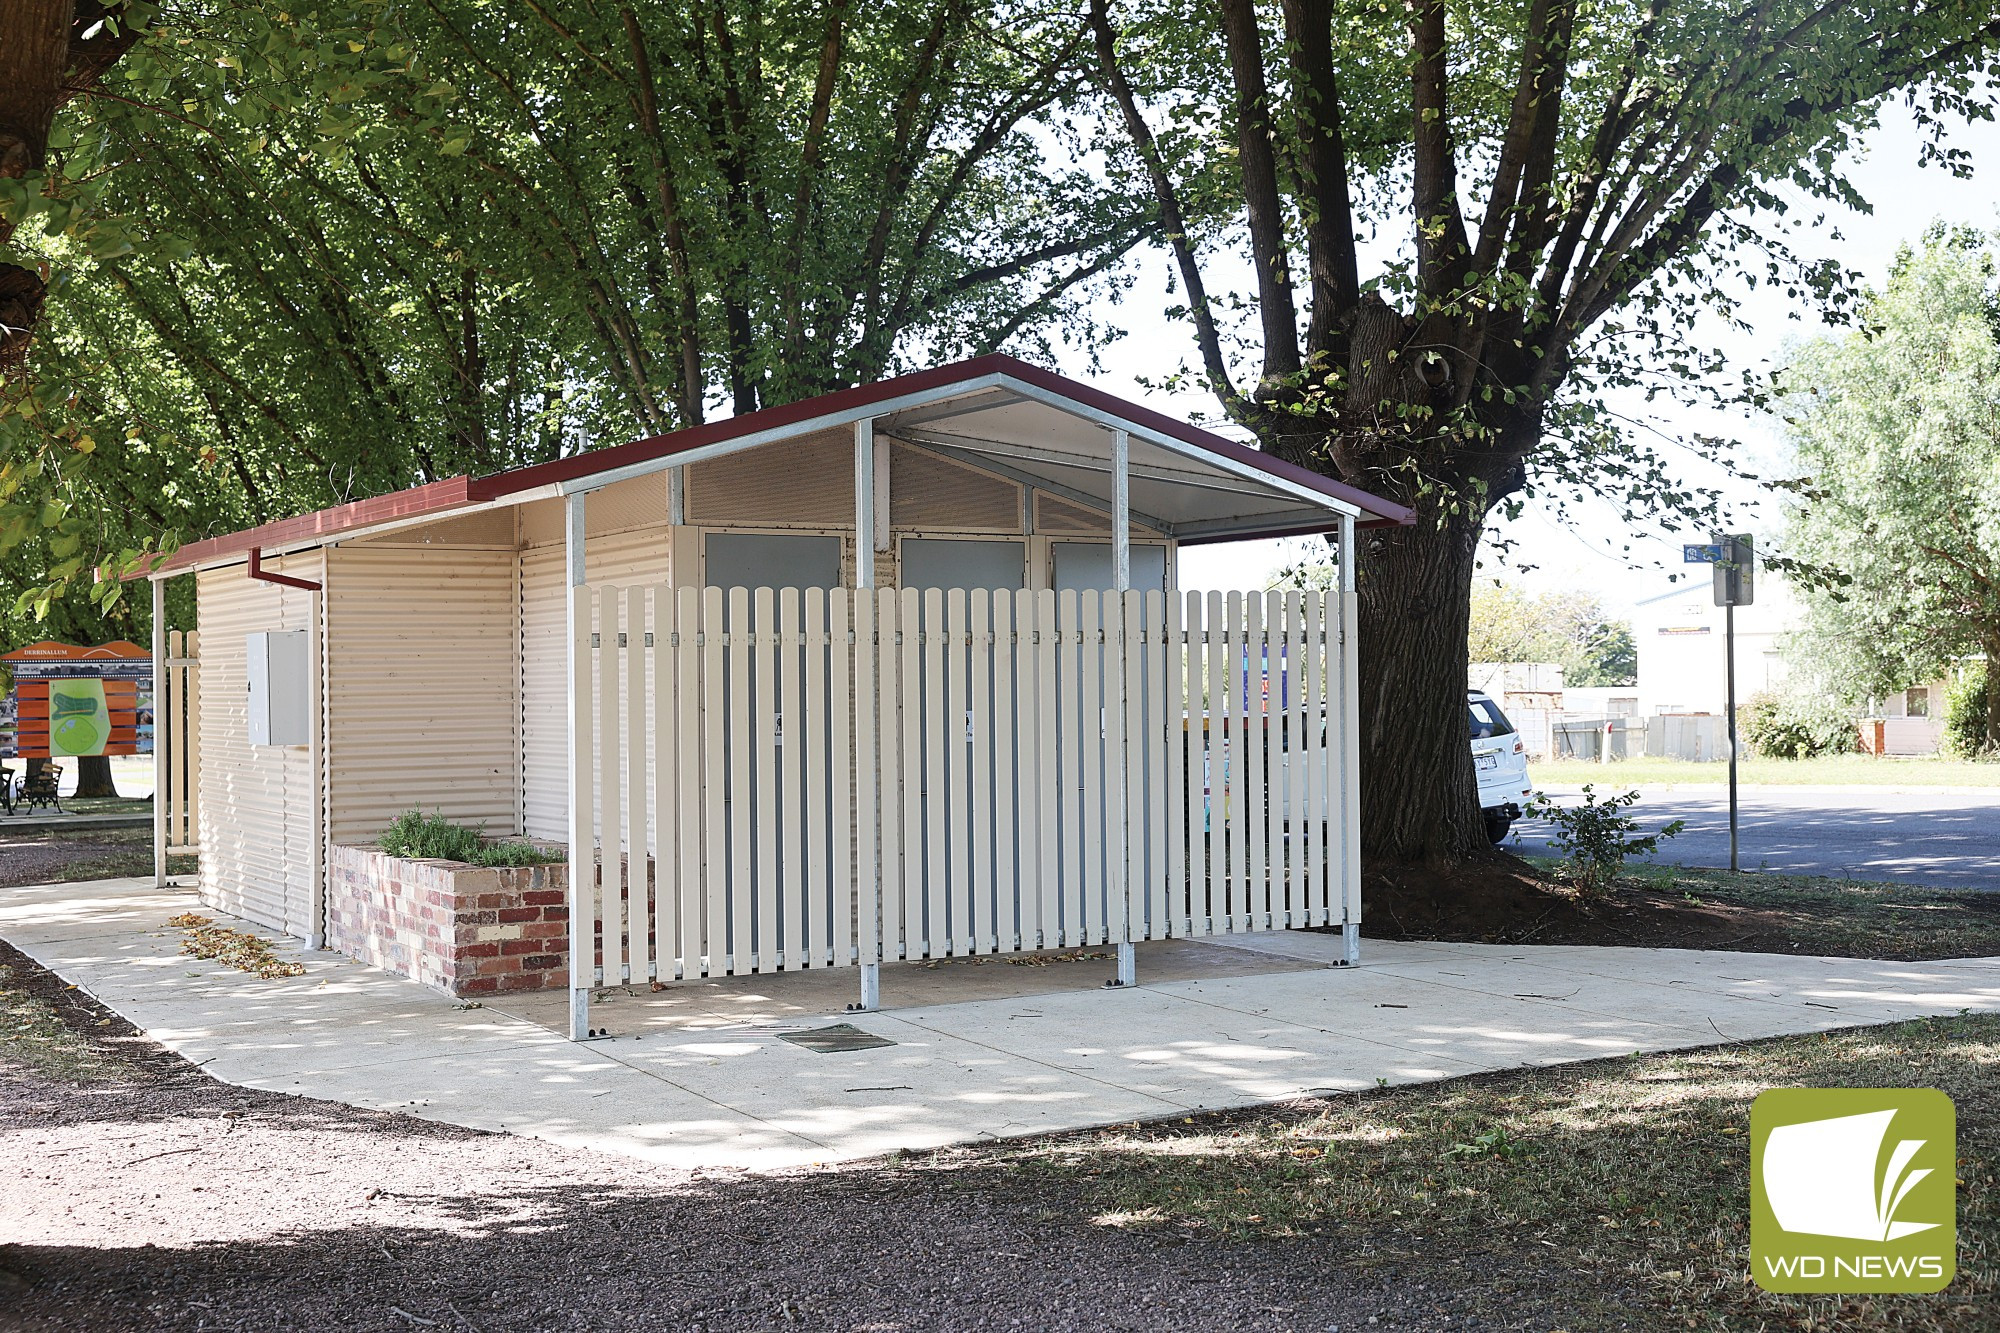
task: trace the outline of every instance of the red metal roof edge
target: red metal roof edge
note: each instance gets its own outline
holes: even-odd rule
[[[152,572],[163,573],[187,569],[202,562],[262,547],[284,545],[315,537],[329,536],[399,518],[418,517],[455,510],[477,502],[471,477],[460,476],[316,511],[184,545]]]
[[[155,572],[171,572],[256,547],[285,545],[315,537],[327,537],[390,520],[438,513],[673,455],[742,436],[994,374],[1004,375],[1352,505],[1390,524],[1412,523],[1412,511],[1380,497],[1006,354],[994,353],[667,433],[475,479],[464,475],[187,544]]]

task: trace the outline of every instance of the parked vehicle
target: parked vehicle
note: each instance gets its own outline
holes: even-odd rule
[[[1522,804],[1531,794],[1524,746],[1513,725],[1490,696],[1476,690],[1467,691],[1471,740],[1481,808],[1489,838],[1496,844],[1502,842],[1522,812]]]

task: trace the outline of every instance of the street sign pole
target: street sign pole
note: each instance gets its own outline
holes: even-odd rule
[[[1726,697],[1729,775],[1729,865],[1732,872],[1738,871],[1738,728],[1735,684],[1734,621],[1735,604],[1733,600],[1725,606]]]
[[[1751,605],[1754,600],[1755,559],[1754,542],[1749,534],[1715,535],[1710,543],[1684,545],[1684,563],[1712,565],[1714,602],[1725,610],[1725,665],[1729,786],[1729,828],[1730,870],[1739,871],[1738,728],[1735,681],[1734,612],[1738,605]]]

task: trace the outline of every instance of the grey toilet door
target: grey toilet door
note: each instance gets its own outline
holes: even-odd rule
[[[842,540],[836,536],[711,532],[705,536],[703,582],[708,587],[824,590],[841,586]],[[773,852],[781,867],[804,855],[805,818],[764,821],[759,798],[767,775],[759,774],[748,747],[738,748],[725,738],[723,764],[732,772],[737,765],[750,765],[744,786],[749,793],[749,818],[753,829],[772,823],[781,828]],[[733,953],[767,900],[757,882],[757,856],[751,854],[739,865],[733,846],[724,855],[732,884],[742,886],[749,921],[732,921],[728,941]],[[800,743],[798,720],[785,718],[776,700],[759,699],[754,679],[748,689],[747,708],[754,714],[761,709],[778,711],[779,745]],[[732,634],[745,629],[796,633],[804,628],[804,598],[791,625],[735,625],[734,609],[725,597],[724,626]],[[725,714],[734,716],[734,655],[745,650],[732,642],[722,649],[726,672],[722,690]],[[781,808],[800,807],[805,794],[787,791],[780,794]],[[788,677],[804,669],[803,646],[784,667]],[[830,920],[824,918],[811,928],[817,933],[830,929]],[[734,805],[733,794],[724,795],[725,811]],[[770,961],[759,959],[759,970],[770,970]],[[832,699],[824,698],[821,710],[830,710]],[[724,793],[734,793],[735,784],[724,784]],[[810,590],[806,598],[824,595]],[[724,817],[733,821],[733,810]]]
[[[1017,590],[1025,587],[1026,543],[1018,540],[931,539],[907,538],[902,542],[899,586],[907,588],[972,588],[998,590]]]
[[[842,543],[838,536],[712,532],[705,537],[703,584],[710,587],[832,588],[840,586]]]

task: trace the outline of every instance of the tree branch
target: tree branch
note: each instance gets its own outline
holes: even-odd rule
[[[1138,106],[1136,96],[1118,64],[1115,34],[1109,20],[1107,0],[1090,0],[1089,19],[1105,84],[1121,110],[1129,136],[1148,177],[1165,232],[1186,289],[1197,342],[1210,386],[1232,416],[1241,416],[1246,405],[1230,379],[1199,264],[1196,259],[1176,191],[1162,161],[1157,144]]]
[[[1345,326],[1359,296],[1358,266],[1338,82],[1335,76],[1331,40],[1331,0],[1285,0],[1284,10],[1298,138],[1300,142],[1300,192],[1311,287],[1311,309],[1305,347],[1309,358],[1338,366],[1344,359]]]
[[[1413,206],[1415,217],[1419,293],[1433,303],[1447,300],[1462,288],[1468,261],[1466,228],[1457,193],[1456,171],[1449,126],[1446,17],[1444,0],[1407,0],[1414,58],[1412,66]]]
[[[1295,376],[1300,367],[1296,308],[1288,270],[1288,254],[1274,150],[1269,91],[1263,66],[1263,49],[1254,0],[1221,0],[1222,20],[1234,84],[1238,155],[1258,290],[1264,352],[1263,380],[1268,384]]]

